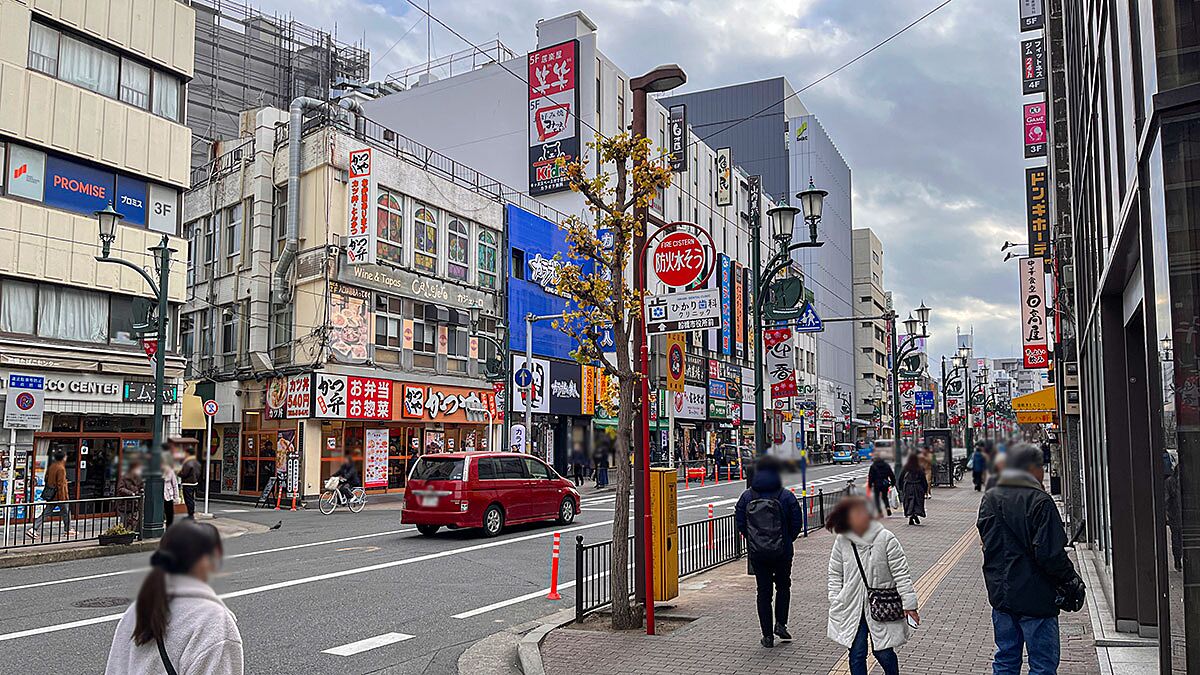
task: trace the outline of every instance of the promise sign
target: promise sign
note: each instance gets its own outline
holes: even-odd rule
[[[1047,187],[1048,177],[1048,168],[1044,167],[1026,168],[1026,192],[1029,253],[1034,257],[1050,261],[1050,237],[1048,199],[1049,192]]]
[[[566,165],[580,157],[577,75],[578,55],[578,41],[571,40],[560,44],[528,53],[528,68],[529,194],[535,196],[569,189],[566,173]]]
[[[1045,291],[1045,267],[1042,259],[1037,257],[1019,258],[1022,323],[1023,363],[1026,369],[1048,369],[1049,355],[1047,333],[1047,313]]]

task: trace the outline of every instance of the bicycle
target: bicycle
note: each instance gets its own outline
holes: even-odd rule
[[[345,505],[354,513],[359,513],[366,505],[366,493],[362,487],[355,487],[351,489],[351,497],[348,501],[340,489],[341,484],[345,479],[334,475],[325,482],[324,489],[320,495],[319,502],[319,508],[322,514],[327,515],[331,514],[338,505]]]

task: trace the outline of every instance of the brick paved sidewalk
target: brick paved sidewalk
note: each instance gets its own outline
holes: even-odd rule
[[[648,636],[635,632],[617,634],[564,628],[551,632],[541,648],[547,675],[576,673],[615,674],[692,673],[742,675],[749,673],[847,673],[844,649],[826,638],[826,569],[833,536],[821,531],[797,542],[794,562],[790,630],[796,641],[769,649],[761,648],[754,604],[754,579],[746,575],[744,562],[736,562],[681,582],[681,595],[668,613],[699,619],[665,636]],[[993,648],[989,608],[982,578],[980,548],[974,526],[980,494],[962,487],[937,490],[926,505],[930,516],[921,526],[908,526],[901,515],[883,521],[898,536],[908,556],[921,601],[922,625],[909,643],[898,650],[902,673],[988,673]],[[1086,611],[1062,616],[1062,675],[1099,673],[1090,620]]]

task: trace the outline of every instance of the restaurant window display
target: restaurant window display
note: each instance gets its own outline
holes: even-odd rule
[[[244,415],[239,477],[239,493],[246,495],[258,495],[271,477],[276,474],[276,467],[283,461],[279,456],[297,447],[297,422],[293,420],[284,420],[272,419],[257,412],[248,412]]]

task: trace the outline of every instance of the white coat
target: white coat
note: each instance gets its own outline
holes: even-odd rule
[[[907,641],[912,632],[906,621],[880,623],[871,619],[867,599],[867,590],[857,564],[851,544],[856,545],[870,588],[896,588],[900,594],[904,610],[917,610],[918,600],[912,582],[908,563],[900,543],[894,534],[877,522],[873,522],[867,532],[861,537],[851,532],[838,535],[833,545],[828,568],[828,598],[830,603],[827,634],[829,638],[847,648],[852,647],[862,616],[866,618],[871,640],[872,651],[898,647]]]
[[[164,638],[165,649],[178,675],[243,675],[243,646],[234,616],[207,583],[186,575],[167,574],[167,591],[170,598],[168,626]],[[136,622],[135,603],[127,609],[118,623],[107,662],[106,675],[149,674],[162,674],[166,673],[155,641],[139,646],[132,639]]]

